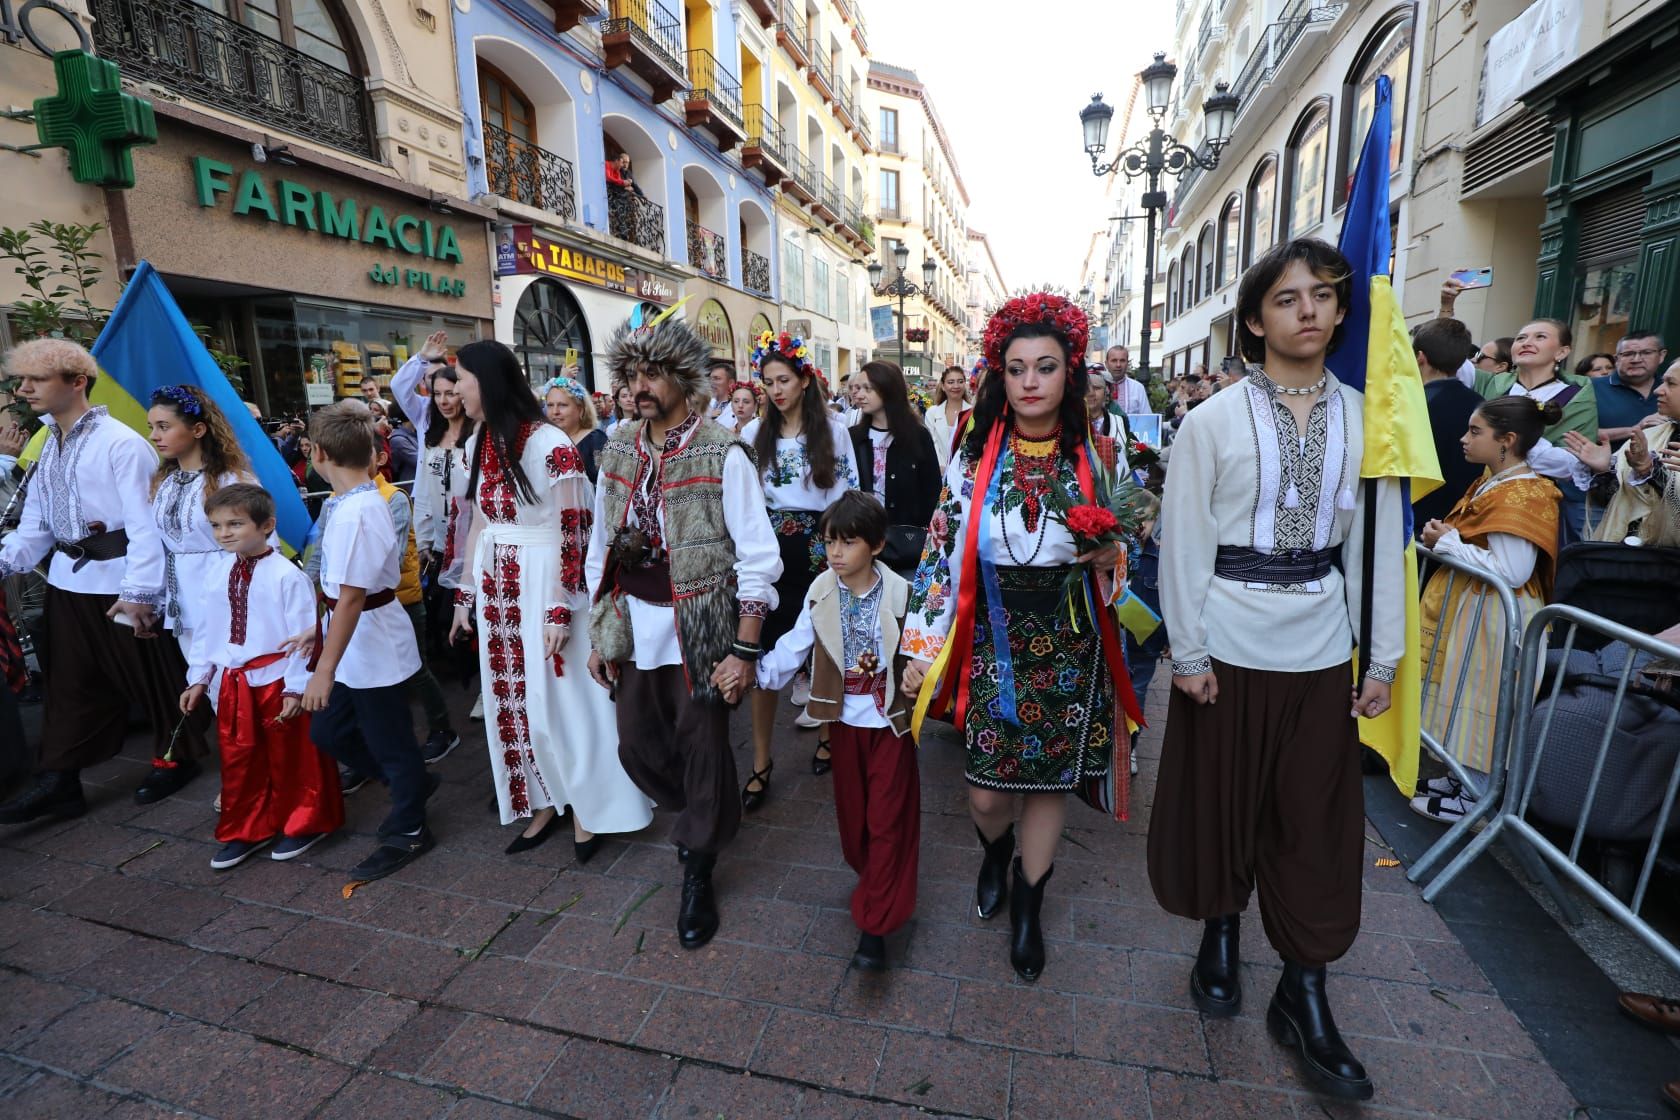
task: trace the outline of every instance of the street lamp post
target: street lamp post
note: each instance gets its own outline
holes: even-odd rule
[[[921,266],[924,281],[920,286],[907,279],[906,272],[909,256],[908,246],[899,241],[893,252],[896,274],[893,280],[883,283],[884,266],[878,261],[872,260],[866,267],[874,294],[885,296],[897,296],[897,347],[900,364],[906,363],[905,316],[904,304],[906,297],[920,295],[931,289],[937,267],[930,257],[925,256]]]
[[[1117,153],[1112,161],[1101,165],[1098,158],[1105,151],[1114,110],[1097,94],[1080,113],[1086,153],[1090,156],[1094,175],[1101,177],[1121,170],[1127,179],[1146,178],[1147,188],[1141,199],[1146,219],[1143,332],[1140,357],[1145,377],[1149,377],[1157,214],[1167,207],[1167,195],[1160,185],[1163,172],[1180,179],[1194,167],[1211,171],[1217,166],[1221,150],[1230,141],[1239,101],[1223,81],[1216,84],[1215,93],[1204,103],[1205,133],[1209,154],[1205,157],[1171,137],[1161,127],[1178,67],[1166,61],[1164,52],[1156,52],[1153,63],[1141,73],[1147,108],[1154,124],[1147,138]]]

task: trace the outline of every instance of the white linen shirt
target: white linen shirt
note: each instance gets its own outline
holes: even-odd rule
[[[1123,412],[1129,415],[1146,415],[1154,412],[1149,397],[1147,388],[1144,384],[1128,375],[1124,380],[1118,395],[1118,402]]]
[[[52,552],[47,578],[49,585],[75,594],[116,595],[123,601],[163,606],[165,575],[164,547],[157,531],[150,500],[150,481],[159,461],[148,440],[109,415],[105,406],[91,407],[61,438],[54,418],[45,418],[50,431],[28,485],[19,526],[0,543],[0,578],[30,571]],[[54,544],[78,542],[91,534],[90,525],[98,522],[108,531],[123,529],[128,535],[127,555],[109,560],[86,562],[76,571],[77,560],[53,549]]]
[[[371,481],[329,501],[333,509],[321,511],[325,524],[319,548],[321,558],[320,581],[323,593],[334,600],[340,597],[343,586],[359,587],[370,594],[398,586],[404,540],[398,536],[392,510]],[[335,682],[354,688],[378,688],[402,683],[420,669],[421,663],[413,628],[404,607],[394,599],[385,605],[362,612],[335,672]],[[331,612],[323,623],[323,635],[330,627]]]
[[[316,595],[308,575],[273,550],[255,562],[242,604],[236,602],[229,578],[238,555],[221,551],[203,566],[204,596],[188,655],[187,681],[206,685],[212,705],[217,704],[223,672],[277,651],[290,638],[310,631],[317,624]],[[296,651],[270,665],[248,672],[246,681],[256,688],[284,678],[286,694],[302,696],[310,677],[307,652]],[[244,641],[234,642],[234,612],[243,612]]]

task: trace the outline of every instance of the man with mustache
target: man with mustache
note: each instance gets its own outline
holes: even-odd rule
[[[774,604],[782,564],[751,450],[730,431],[691,408],[702,397],[709,347],[685,322],[667,318],[642,327],[620,326],[608,346],[608,363],[615,389],[631,388],[636,416],[617,425],[599,458],[599,484],[587,560],[587,582],[592,597],[590,675],[616,694],[620,760],[633,782],[661,808],[677,814],[670,835],[685,870],[677,933],[684,949],[696,949],[708,943],[720,924],[711,879],[717,856],[738,831],[743,808],[728,733],[729,711],[756,679],[760,628]]]

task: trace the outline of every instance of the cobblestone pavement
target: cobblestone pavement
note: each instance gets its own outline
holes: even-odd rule
[[[978,922],[970,900],[979,851],[964,806],[958,745],[946,738],[924,746],[921,890],[915,922],[889,941],[896,967],[882,977],[848,970],[854,937],[828,782],[807,773],[813,737],[787,729],[780,739],[773,796],[718,864],[723,930],[703,951],[681,952],[673,933],[681,876],[661,820],[578,869],[563,838],[515,859],[487,811],[487,761],[479,725],[439,768],[446,785],[432,803],[439,848],[392,878],[342,897],[346,870],[365,854],[384,799],[373,785],[349,798],[350,830],[292,864],[258,859],[227,873],[211,871],[213,775],[152,808],[133,805],[140,751],[92,772],[95,809],[80,821],[0,833],[0,1116],[140,1118],[181,1113],[241,1120],[484,1120],[509,1116],[885,1118],[923,1114],[989,1117],[1300,1118],[1389,1115],[1563,1120],[1575,1109],[1568,1091],[1443,923],[1375,843],[1367,846],[1364,929],[1351,955],[1333,968],[1331,989],[1340,1020],[1378,1085],[1374,1105],[1354,1110],[1308,1094],[1262,1021],[1276,969],[1255,921],[1245,939],[1248,997],[1242,1018],[1210,1023],[1190,1010],[1185,981],[1199,927],[1159,911],[1147,887],[1143,853],[1159,732],[1146,733],[1134,820],[1118,826],[1077,805],[1045,907],[1050,962],[1038,985],[1017,983],[1007,962],[1006,921]]]

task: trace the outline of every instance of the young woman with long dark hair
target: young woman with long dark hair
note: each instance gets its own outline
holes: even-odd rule
[[[909,402],[906,383],[899,365],[877,360],[861,367],[856,394],[862,416],[850,431],[861,487],[882,501],[888,515],[889,535],[880,560],[900,575],[909,578],[920,559],[926,529],[936,506],[942,473],[932,434],[917,418]]]
[[[969,378],[961,366],[952,365],[944,370],[934,392],[932,405],[927,410],[925,423],[933,439],[941,470],[948,466],[954,443],[971,404],[969,397]]]
[[[1106,603],[1101,583],[1115,573],[1119,550],[1112,545],[1086,556],[1056,509],[1061,502],[1108,505],[1118,484],[1116,447],[1104,437],[1090,437],[1085,411],[1087,319],[1079,308],[1058,295],[1040,293],[1009,301],[991,319],[984,334],[990,374],[979,391],[970,432],[951,460],[913,587],[900,650],[911,659],[903,676],[906,695],[916,696],[929,676],[928,711],[952,719],[965,736],[970,810],[984,853],[974,898],[978,916],[989,920],[1008,898],[1012,928],[1010,963],[1024,980],[1037,980],[1046,962],[1039,910],[1058,850],[1070,791],[1100,802],[1111,775],[1117,787],[1111,807],[1125,805],[1128,775],[1123,754],[1130,723],[1141,723],[1112,611],[1075,608],[1067,592],[1070,578],[1081,578],[1092,603]],[[1014,815],[1020,803],[1020,857],[1015,859]]]
[[[509,855],[535,847],[559,827],[561,810],[571,807],[576,860],[587,863],[601,845],[598,833],[632,833],[651,822],[651,803],[630,781],[618,759],[616,718],[611,698],[591,684],[585,668],[590,653],[585,560],[593,520],[594,496],[578,452],[564,432],[548,423],[512,350],[499,342],[479,341],[460,348],[457,360],[461,406],[481,425],[467,447],[469,474],[466,506],[473,516],[451,636],[479,628],[481,677],[493,776],[503,825],[529,817],[528,827],[507,846]]]
[[[772,522],[781,548],[783,572],[776,585],[778,604],[765,621],[759,642],[768,649],[796,623],[812,580],[826,565],[822,542],[816,530],[821,513],[845,492],[859,485],[849,436],[842,420],[827,410],[827,391],[820,373],[811,364],[803,339],[763,332],[751,358],[770,403],[763,419],[750,421],[740,433],[742,440],[754,448]],[[772,762],[770,744],[778,693],[757,690],[753,694],[754,773],[743,789],[743,807],[751,812],[767,799]],[[813,756],[813,773],[826,773],[832,766],[824,743]]]

